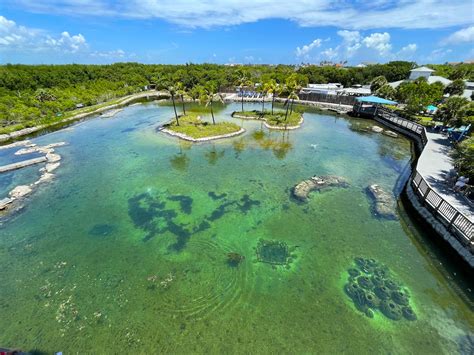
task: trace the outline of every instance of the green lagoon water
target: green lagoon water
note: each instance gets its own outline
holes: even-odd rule
[[[243,136],[211,143],[192,145],[156,132],[156,127],[173,116],[172,108],[153,103],[129,107],[111,119],[95,118],[32,140],[39,145],[66,140],[70,145],[56,149],[64,158],[54,181],[37,189],[27,201],[25,209],[5,220],[0,228],[0,346],[70,353],[117,353],[123,351],[177,353],[369,353],[449,354],[472,351],[474,322],[471,289],[452,280],[455,276],[430,254],[408,219],[388,220],[375,217],[365,188],[374,182],[391,192],[410,160],[410,141],[355,130],[363,121],[307,111],[302,129],[289,132],[268,132],[259,122],[239,121],[247,131]],[[371,320],[357,309],[343,290],[355,257],[361,256],[386,264],[394,277],[410,291],[410,303],[419,319],[392,321],[377,311]],[[307,204],[296,203],[290,196],[293,185],[316,174],[346,176],[351,186],[312,194]],[[258,262],[255,252],[259,239],[283,241],[289,246],[294,259],[287,267]],[[32,182],[39,177],[36,167],[0,176],[0,192],[2,197],[16,184]],[[240,106],[232,103],[217,113],[216,120],[231,120],[229,114]],[[230,251],[246,257],[236,268],[226,263]],[[14,151],[3,151],[0,160],[6,164]]]

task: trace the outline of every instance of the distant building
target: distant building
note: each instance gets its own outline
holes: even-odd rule
[[[423,66],[424,67],[419,67],[411,70],[410,73],[409,80],[415,80],[421,77],[428,79],[434,71],[434,70],[431,69],[427,67]]]
[[[310,94],[308,93],[329,94],[336,95],[337,91],[338,90],[343,88],[343,85],[339,83],[329,83],[325,84],[308,84],[308,86],[302,89],[300,92]]]
[[[452,81],[443,77],[439,76],[431,75],[435,71],[427,67],[420,67],[414,69],[410,71],[410,75],[408,79],[389,83],[389,85],[394,88],[398,87],[401,83],[408,81],[412,81],[417,79],[421,77],[425,78],[429,84],[437,82],[441,82],[445,86],[449,85]]]
[[[332,95],[355,96],[365,96],[371,94],[370,86],[355,85],[350,88],[344,88],[342,84],[338,83],[329,83],[325,84],[310,84],[306,87],[301,90],[301,94],[319,94]]]
[[[421,77],[425,78],[429,84],[434,84],[432,83],[438,82],[442,83],[445,87],[452,83],[452,81],[448,79],[441,76],[431,75],[435,71],[427,67],[420,67],[414,69],[410,71],[410,75],[408,79],[389,83],[392,88],[396,88],[404,82],[412,81],[417,79]],[[465,81],[466,87],[462,96],[470,100],[471,95],[474,90],[474,86],[472,82]]]

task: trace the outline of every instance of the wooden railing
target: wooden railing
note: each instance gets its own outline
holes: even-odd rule
[[[472,254],[474,251],[473,247],[474,239],[474,223],[468,219],[465,215],[445,200],[435,191],[431,187],[419,172],[415,169],[410,178],[411,184],[415,192],[420,198],[424,206],[431,212],[434,217],[448,228],[452,233],[463,245],[467,246]],[[384,108],[378,108],[376,112],[378,117],[387,122],[404,129],[412,132],[419,137],[424,148],[428,141],[425,128],[417,123],[404,119]]]

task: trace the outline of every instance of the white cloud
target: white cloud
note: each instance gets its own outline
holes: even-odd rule
[[[444,58],[449,54],[453,52],[452,51],[451,49],[437,48],[430,53],[427,58],[427,61],[438,61]]]
[[[416,52],[418,48],[417,44],[413,43],[407,45],[403,47],[398,51],[396,55],[396,59],[403,60],[413,60]]]
[[[367,48],[376,50],[380,56],[387,56],[390,52],[392,48],[390,41],[390,34],[386,32],[382,33],[373,33],[362,40],[362,42]]]
[[[317,48],[321,46],[322,40],[323,39],[315,39],[315,40],[311,42],[311,43],[300,48],[301,47],[297,47],[296,50],[296,56],[299,57],[304,57],[308,55],[314,48]]]
[[[53,38],[48,36],[44,43],[49,47],[67,52],[75,53],[88,47],[86,40],[82,34],[75,35],[71,36],[68,32],[62,32],[60,38]]]
[[[321,53],[325,58],[329,60],[333,60],[337,58],[339,54],[338,51],[338,49],[329,48],[321,52]]]
[[[453,33],[442,41],[442,44],[453,44],[466,43],[470,43],[474,42],[474,26],[471,26],[460,30]]]
[[[135,54],[126,54],[122,49],[107,51],[90,51],[88,42],[82,34],[71,35],[69,32],[65,31],[58,35],[51,34],[44,30],[30,28],[16,24],[15,22],[0,15],[0,51],[6,53],[11,53],[16,52],[27,53],[31,52],[38,53],[48,53],[52,51],[58,54],[80,54],[85,56],[115,59],[131,58]]]
[[[57,13],[74,15],[127,17],[132,18],[156,18],[188,27],[228,26],[268,19],[286,19],[307,27],[333,26],[352,29],[394,28],[441,28],[468,25],[472,25],[472,2],[467,0],[379,0],[371,3],[360,1],[353,2],[324,0],[293,0],[290,5],[287,0],[203,0],[197,1],[179,0],[15,0],[3,0],[4,3],[10,3],[16,7],[20,6],[31,11],[47,13]]]

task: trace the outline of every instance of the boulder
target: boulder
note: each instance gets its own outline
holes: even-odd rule
[[[48,162],[52,163],[59,162],[57,161],[61,160],[61,156],[57,154],[52,153],[48,153],[47,152],[46,157],[48,161]]]
[[[46,172],[49,173],[53,172],[55,170],[60,166],[60,162],[55,162],[57,163],[50,163],[46,164],[45,169]]]
[[[371,129],[372,131],[378,133],[382,133],[383,131],[384,130],[380,127],[376,126],[372,126]]]
[[[30,186],[24,185],[19,185],[12,190],[10,191],[9,196],[12,198],[20,198],[25,196],[32,192],[32,190]]]
[[[67,145],[67,142],[63,142],[65,141],[62,142],[52,143],[45,146],[44,147],[44,148],[49,149],[59,147],[66,145]]]
[[[15,152],[14,155],[22,155],[31,154],[37,152],[37,148],[35,147],[30,147],[28,148],[23,148]]]
[[[41,183],[51,181],[54,176],[54,174],[48,173],[46,172],[42,174],[39,180],[38,180],[33,184],[37,185]]]
[[[396,216],[395,209],[396,203],[393,195],[389,193],[382,189],[379,185],[373,184],[368,187],[368,190],[375,203],[374,208],[376,214],[384,218],[391,219],[397,219],[397,214]]]
[[[3,210],[7,208],[7,207],[16,199],[7,197],[0,200],[0,210]]]
[[[387,136],[393,137],[394,138],[398,138],[398,134],[392,131],[388,130],[385,130],[381,133]]]
[[[340,187],[345,188],[349,186],[348,182],[345,178],[332,175],[325,176],[314,176],[307,180],[302,181],[293,188],[293,196],[297,199],[301,201],[305,201],[308,199],[309,193],[315,190],[319,191],[333,187]]]

